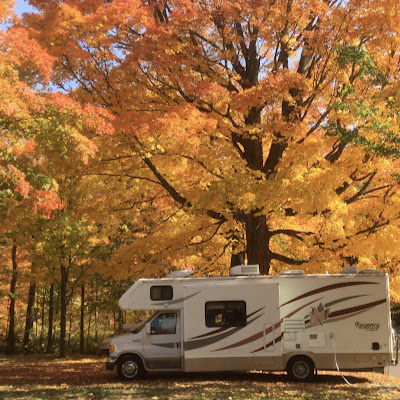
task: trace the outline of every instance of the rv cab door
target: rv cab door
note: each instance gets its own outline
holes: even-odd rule
[[[182,370],[182,364],[181,331],[181,315],[180,311],[173,311],[168,310],[162,311],[155,314],[146,327],[143,341],[144,347],[143,351],[147,368],[153,370]]]

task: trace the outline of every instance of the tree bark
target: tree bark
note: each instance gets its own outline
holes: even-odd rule
[[[82,283],[81,288],[81,298],[80,317],[80,354],[84,354],[85,345],[84,344],[84,327],[85,307],[85,285],[86,284]]]
[[[246,236],[246,252],[248,264],[258,264],[262,275],[269,274],[270,265],[269,250],[269,244],[267,220],[265,215],[256,215],[252,212],[244,216]],[[246,139],[239,139],[244,149],[244,156],[250,168],[256,171],[263,171],[263,149],[261,140],[257,139],[252,140]],[[246,126],[250,126],[261,122],[261,109],[253,107],[245,119]]]
[[[60,338],[59,353],[60,357],[65,358],[66,356],[66,335],[67,313],[67,292],[68,274],[68,270],[66,266],[61,265],[60,270],[61,275],[60,286]]]
[[[45,287],[42,295],[41,310],[41,325],[40,338],[39,342],[40,344],[40,348],[42,349],[44,345],[44,339],[45,319],[45,306],[47,291]]]
[[[96,280],[95,285],[96,285],[95,296],[95,310],[94,321],[95,327],[94,325],[95,331],[95,343],[99,342],[98,341],[98,284]]]
[[[246,252],[244,251],[242,252],[236,253],[232,253],[231,256],[231,262],[230,266],[232,269],[232,267],[245,264],[245,260]]]
[[[49,291],[49,299],[48,320],[48,331],[47,346],[46,353],[49,353],[48,354],[52,352],[53,344],[53,325],[54,305],[54,284],[52,284]]]
[[[25,352],[30,352],[32,345],[33,327],[35,316],[35,307],[34,309],[36,290],[36,281],[31,279],[29,290],[27,306],[26,315],[25,327],[23,347]],[[32,268],[33,270],[33,265]]]
[[[265,275],[269,274],[270,264],[270,259],[268,256],[268,232],[266,220],[266,216],[264,215],[255,216],[254,214],[246,215],[246,221],[245,225],[247,246],[246,250],[247,260],[248,264],[258,264],[260,269],[260,274]]]
[[[70,300],[69,299],[70,305],[69,323],[68,332],[68,339],[67,346],[66,348],[68,352],[71,351],[71,346],[70,348],[71,340],[72,329],[73,313],[73,303],[74,289],[72,288]]]
[[[9,296],[10,300],[9,313],[9,326],[7,338],[7,353],[14,354],[16,350],[15,320],[15,308],[16,286],[18,274],[17,269],[18,264],[17,263],[17,245],[14,243],[12,247],[12,252],[11,256],[12,260],[12,276],[10,286],[10,292]]]
[[[124,318],[123,311],[120,309],[118,313],[118,332],[120,333],[124,332],[123,331]]]

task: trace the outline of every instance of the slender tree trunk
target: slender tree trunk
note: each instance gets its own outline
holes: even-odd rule
[[[7,340],[7,352],[14,355],[16,348],[15,323],[15,308],[16,286],[18,274],[17,269],[17,247],[15,242],[12,247],[12,252],[11,256],[12,260],[12,276],[10,286],[10,292],[9,296],[10,300],[9,313],[9,326]]]
[[[85,347],[84,340],[84,327],[85,307],[85,285],[86,284],[82,283],[81,288],[81,298],[80,317],[80,354],[84,354]]]
[[[32,345],[33,327],[35,315],[35,306],[34,308],[35,303],[36,285],[36,281],[31,280],[29,290],[27,306],[25,327],[24,338],[23,344],[24,352],[30,352]]]
[[[118,315],[118,332],[121,333],[122,333],[123,329],[124,319],[123,311],[121,310],[119,310]]]
[[[118,311],[118,332],[121,333],[123,332],[124,316],[123,312],[120,308]],[[119,289],[118,294],[119,298],[124,294],[124,290],[122,286],[122,284],[120,281],[119,285]]]
[[[49,291],[49,299],[48,320],[48,331],[47,346],[46,353],[49,353],[48,354],[52,352],[53,344],[53,325],[54,305],[54,284],[52,284]]]
[[[91,312],[89,313],[89,317],[87,331],[86,343],[87,347],[89,347],[90,333],[92,317]]]
[[[95,343],[99,342],[98,341],[98,284],[96,279],[95,283],[96,287],[95,292],[95,321],[94,319],[95,327]]]
[[[38,338],[38,329],[39,323],[38,325],[39,319],[39,297],[37,293],[36,294],[36,312],[34,312],[34,321],[36,321],[35,328],[35,337]]]
[[[70,347],[71,336],[72,328],[73,310],[73,300],[74,292],[72,288],[70,303],[71,305],[70,310],[69,321],[68,338],[68,342],[67,349],[69,352],[71,348]]]
[[[46,288],[44,288],[42,296],[41,309],[41,324],[40,339],[39,344],[40,342],[40,347],[42,350],[44,343],[44,339],[45,319],[45,303],[47,292]]]
[[[66,356],[66,335],[67,313],[67,292],[68,274],[68,270],[66,266],[61,265],[60,270],[61,274],[60,287],[60,338],[59,353],[60,357],[65,358]]]

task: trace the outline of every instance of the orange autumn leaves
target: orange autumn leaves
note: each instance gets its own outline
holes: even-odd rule
[[[62,164],[62,157],[75,155],[77,161],[87,163],[89,158],[94,156],[97,149],[88,136],[88,132],[110,133],[112,129],[105,112],[93,106],[82,107],[67,96],[60,93],[49,94],[39,87],[48,83],[52,73],[53,59],[29,34],[27,30],[21,26],[14,15],[14,25],[7,30],[0,32],[1,47],[0,52],[0,88],[2,95],[0,101],[1,134],[0,139],[0,170],[2,185],[2,200],[9,213],[17,203],[27,204],[28,210],[35,212],[39,211],[48,218],[51,212],[62,207],[57,194],[58,186],[53,163]],[[1,10],[4,17],[12,11],[4,5],[4,9]],[[53,165],[53,170],[49,170],[49,164]],[[63,147],[58,144],[64,142]]]
[[[203,270],[220,270],[235,252],[246,251],[248,263],[262,263],[264,272],[295,267],[305,268],[312,272],[335,271],[355,261],[361,268],[378,267],[392,273],[400,256],[397,235],[400,212],[398,189],[398,105],[399,17],[395,2],[354,0],[346,2],[304,1],[194,1],[178,0],[166,2],[124,1],[49,1],[30,1],[40,12],[25,18],[24,25],[54,60],[52,81],[66,89],[81,110],[94,106],[93,119],[99,111],[113,115],[112,128],[106,130],[100,121],[93,120],[93,130],[102,129],[100,137],[90,133],[81,138],[79,154],[89,153],[86,179],[89,198],[93,199],[93,220],[107,221],[107,233],[119,243],[111,258],[120,276],[133,267],[151,274],[178,264],[198,265]]]

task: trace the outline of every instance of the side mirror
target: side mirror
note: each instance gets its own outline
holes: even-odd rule
[[[151,333],[151,323],[146,323],[145,327],[145,331],[147,335],[150,335]]]

